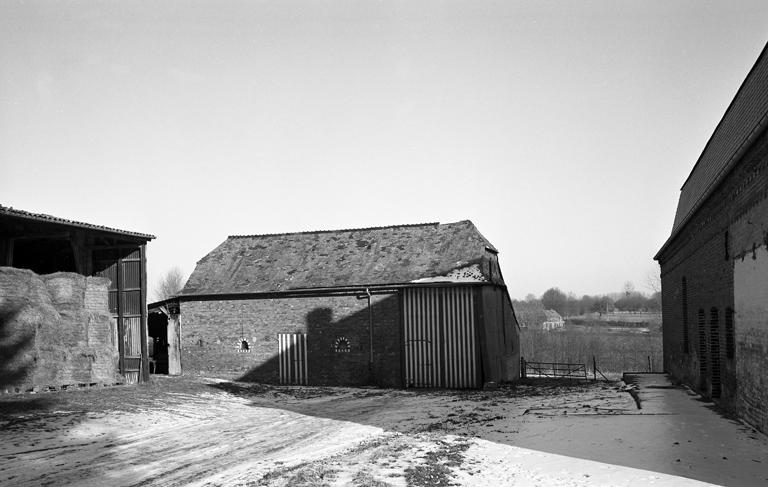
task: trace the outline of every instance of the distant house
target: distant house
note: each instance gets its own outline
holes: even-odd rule
[[[545,330],[549,330],[563,328],[565,324],[565,321],[562,317],[557,311],[553,310],[544,310],[545,318],[545,322],[544,320],[541,327]]]
[[[113,369],[119,374],[118,380],[132,383],[148,379],[148,360],[146,348],[146,245],[154,236],[0,206],[0,337],[6,334],[14,345],[0,346],[0,386],[19,388],[66,385],[72,383],[109,382]],[[100,307],[105,308],[106,323],[101,321]],[[96,279],[90,276],[100,276],[108,279]]]
[[[768,56],[765,48],[733,99],[682,187],[671,234],[655,257],[661,265],[664,357],[664,368],[677,379],[686,383],[764,432],[768,431],[768,383],[765,378],[768,367],[768,131]]]
[[[291,384],[357,385],[369,384],[399,387],[475,388],[489,381],[507,381],[519,378],[519,350],[518,327],[499,267],[497,251],[468,220],[449,224],[427,224],[266,235],[231,236],[199,262],[179,297],[149,305],[156,321],[167,320],[168,336],[179,336],[179,363],[184,373],[206,373],[249,380]]]
[[[555,310],[544,310],[540,302],[515,302],[514,307],[516,316],[520,324],[521,328],[544,330],[551,330],[564,327],[565,321]]]

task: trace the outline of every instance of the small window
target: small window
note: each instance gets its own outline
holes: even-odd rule
[[[339,353],[349,353],[351,350],[351,344],[348,338],[342,336],[337,338],[334,342],[333,347],[334,352]]]
[[[683,350],[686,355],[690,352],[689,336],[688,321],[688,313],[687,284],[686,277],[682,277],[682,314]]]
[[[735,347],[734,324],[734,311],[730,308],[726,308],[725,315],[725,324],[726,346],[726,355],[728,359],[733,359],[735,354]]]
[[[715,306],[710,309],[710,348],[711,374],[710,378],[711,382],[711,398],[719,398],[721,395],[721,381],[720,358],[720,340],[719,311]]]
[[[245,339],[241,339],[239,345],[238,352],[250,352],[250,347],[249,342]]]
[[[705,326],[705,311],[702,309],[698,309],[698,346],[700,374],[701,379],[704,380],[707,370],[707,348]]]
[[[724,239],[724,257],[726,261],[730,259],[730,253],[729,236],[729,232],[725,230]]]

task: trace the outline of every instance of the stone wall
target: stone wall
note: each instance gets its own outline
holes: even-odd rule
[[[373,296],[372,301],[374,369],[369,371],[370,338],[367,300],[354,297],[312,297],[269,299],[188,301],[180,302],[182,372],[208,374],[230,378],[275,383],[279,381],[278,349],[278,333],[305,333],[307,337],[308,382],[315,385],[356,385],[373,384],[396,387],[401,385],[400,331],[399,300],[397,295]],[[349,346],[348,351],[337,351],[335,345],[339,339],[345,339]],[[247,343],[247,351],[243,345],[244,339]]]
[[[690,385],[762,430],[768,432],[768,381],[764,371],[768,369],[768,306],[765,300],[768,287],[768,203],[768,133],[763,133],[735,168],[700,209],[661,256],[664,348],[664,368],[678,379]],[[733,328],[726,327],[726,315],[733,313]]]
[[[109,280],[98,277],[87,277],[72,273],[58,273],[41,276],[27,270],[0,266],[0,392],[28,391],[35,388],[58,387],[66,385],[121,382],[117,373],[118,361],[115,326],[107,307]]]

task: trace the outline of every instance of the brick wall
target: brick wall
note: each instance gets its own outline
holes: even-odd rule
[[[367,300],[354,297],[314,297],[270,299],[194,301],[182,301],[180,306],[182,361],[183,373],[196,373],[274,383],[279,381],[278,354],[278,333],[307,333],[308,383],[319,385],[360,385],[372,383],[396,387],[401,385],[400,362],[400,333],[399,300],[397,295],[372,297],[374,357],[373,375],[369,371],[369,320]],[[334,352],[334,342],[341,337],[347,338],[351,347],[349,352]],[[241,339],[247,340],[249,351],[241,351]]]
[[[733,171],[699,210],[660,257],[662,272],[662,299],[664,331],[664,366],[673,376],[697,389],[706,396],[718,395],[713,383],[713,359],[719,360],[721,389],[718,402],[764,431],[768,431],[768,382],[764,379],[768,364],[768,322],[765,317],[768,310],[761,297],[750,292],[751,288],[764,289],[768,286],[768,273],[747,269],[741,264],[747,259],[768,259],[768,170],[768,133],[763,133]],[[733,357],[728,357],[725,318],[728,308],[735,310],[734,321],[735,348]],[[685,354],[683,339],[683,276],[687,285],[687,314],[689,351]],[[698,320],[699,309],[704,311],[704,328],[700,334]],[[712,327],[712,308],[717,310],[718,319],[716,328]],[[743,297],[736,300],[734,289]]]

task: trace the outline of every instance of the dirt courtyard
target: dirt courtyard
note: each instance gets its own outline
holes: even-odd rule
[[[768,439],[744,426],[720,416],[711,406],[687,390],[670,385],[664,376],[640,377],[636,383],[642,410],[620,382],[537,382],[484,391],[425,391],[352,388],[288,387],[228,382],[217,379],[155,376],[151,384],[0,397],[0,485],[164,485],[361,485],[365,486],[490,485],[570,486],[587,485],[703,485],[700,481],[726,485],[764,485],[768,480]]]

